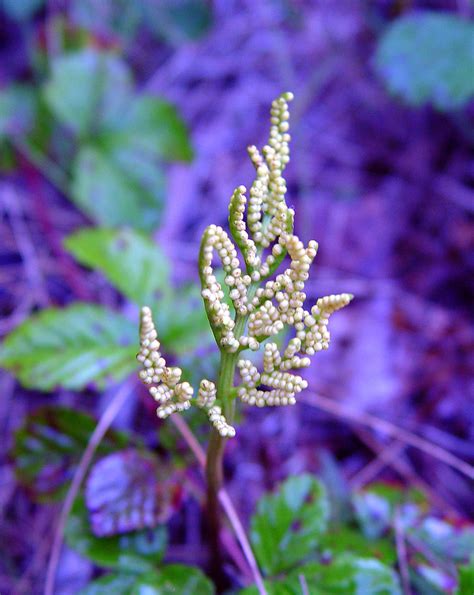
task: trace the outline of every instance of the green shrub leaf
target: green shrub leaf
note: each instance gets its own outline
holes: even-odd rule
[[[0,90],[0,139],[4,136],[14,136],[24,134],[30,130],[34,124],[37,107],[36,96],[32,87],[25,85],[13,85]]]
[[[69,546],[80,554],[94,562],[98,565],[107,568],[116,568],[126,572],[139,572],[143,573],[153,570],[163,557],[167,546],[167,536],[166,527],[161,525],[153,529],[134,532],[112,537],[95,537],[90,528],[86,509],[83,501],[79,499],[75,503],[68,520],[65,532],[65,537]]]
[[[137,576],[133,574],[123,573],[115,573],[113,574],[109,574],[93,581],[80,591],[78,595],[130,595],[131,591],[137,580]]]
[[[274,574],[289,569],[312,553],[318,544],[321,536],[326,529],[330,513],[329,502],[324,486],[310,475],[304,474],[284,481],[275,494],[265,496],[259,501],[256,514],[252,517],[251,528],[251,539],[257,559],[264,571],[268,574]]]
[[[15,470],[19,482],[39,501],[55,500],[63,495],[74,473],[79,460],[97,423],[93,417],[76,409],[51,405],[45,406],[27,416],[21,428],[16,431],[13,451]],[[110,430],[102,440],[97,450],[97,456],[103,456],[112,452],[118,448],[124,448],[127,443],[127,435]]]
[[[314,595],[401,595],[398,578],[391,568],[374,559],[364,558],[348,555],[342,555],[335,558],[329,564],[309,563],[294,570],[284,579],[280,581],[266,584],[268,595],[301,595],[304,591]],[[258,593],[255,587],[241,591],[242,595],[253,595]]]
[[[474,592],[474,553],[469,564],[460,566],[458,568],[459,582],[458,586],[457,595],[472,595]]]
[[[112,226],[127,225],[150,232],[158,226],[162,209],[164,192],[164,175],[161,168],[155,161],[154,156],[141,154],[130,147],[102,147],[91,145],[84,145],[79,152],[73,166],[72,199],[84,212],[101,225]]]
[[[80,595],[203,595],[213,595],[215,591],[213,585],[207,577],[196,567],[178,564],[162,566],[159,570],[146,573],[142,575],[137,575],[120,573],[107,575],[90,583],[85,589],[81,590]]]
[[[165,565],[158,571],[146,574],[139,579],[131,590],[131,595],[186,595],[190,594],[209,595],[213,595],[215,591],[212,583],[198,568],[179,564]]]
[[[99,537],[113,535],[145,528],[152,528],[167,521],[180,503],[181,488],[168,466],[158,464],[158,460],[155,454],[130,449],[109,454],[98,461],[91,470],[86,484],[85,497],[93,533]]]
[[[473,74],[474,54],[474,23],[450,14],[426,11],[401,17],[391,24],[380,40],[376,55],[376,66],[390,92],[400,96],[411,105],[418,106],[429,102],[441,110],[451,110],[463,107],[474,95],[474,78]]]
[[[44,310],[22,323],[9,335],[0,348],[0,364],[12,372],[24,386],[44,390],[50,390],[58,386],[71,389],[80,389],[92,383],[102,387],[107,380],[117,381],[124,378],[135,368],[136,336],[136,326],[120,314],[103,307],[82,303],[77,303],[65,309],[52,308]]]
[[[45,88],[44,92],[47,103],[58,119],[81,137],[95,136],[101,131],[117,127],[130,104],[133,87],[130,73],[124,62],[113,53],[87,48],[75,52],[63,55],[54,59],[52,65],[52,75]]]
[[[134,100],[129,112],[122,122],[120,130],[110,137],[114,145],[127,145],[140,154],[153,155],[158,158],[169,160],[175,160],[190,161],[194,155],[190,143],[186,126],[176,109],[171,103],[157,97],[142,95]]]
[[[80,263],[92,268],[100,270],[113,285],[131,300],[140,305],[149,304],[155,301],[158,297],[169,286],[169,264],[165,255],[155,243],[143,234],[129,229],[124,230],[97,228],[82,229],[65,239],[65,246]]]

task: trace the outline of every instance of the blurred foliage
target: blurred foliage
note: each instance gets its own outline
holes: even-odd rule
[[[389,91],[405,100],[410,105],[419,106],[429,102],[442,111],[449,111],[461,108],[474,97],[474,23],[463,19],[453,14],[426,11],[400,17],[391,23],[380,39],[376,54],[376,67]]]
[[[91,416],[79,410],[60,406],[48,405],[27,416],[21,427],[16,431],[13,452],[16,474],[20,484],[27,488],[33,499],[45,502],[62,498],[74,474],[81,456],[96,426],[96,420]],[[130,442],[127,434],[109,430],[102,440],[96,452],[96,457],[104,456],[124,447]]]
[[[50,390],[58,386],[77,390],[93,383],[102,388],[108,382],[121,380],[135,368],[134,356],[136,351],[136,325],[119,313],[97,305],[77,302],[68,308],[51,308],[34,315],[15,329],[6,339],[0,347],[0,364],[17,376],[24,386],[44,390]]]
[[[170,292],[170,267],[166,257],[159,247],[147,236],[129,229],[86,228],[78,231],[65,239],[65,246],[81,264],[102,272],[106,278],[128,298],[138,304],[147,304],[156,301],[161,294]]]
[[[284,482],[277,493],[263,497],[258,503],[257,510],[252,518],[251,531],[251,542],[258,561],[263,570],[269,574],[275,574],[292,568],[296,562],[301,561],[313,552],[318,544],[321,534],[325,531],[329,518],[329,501],[324,486],[309,475],[302,475],[297,477],[293,477]]]

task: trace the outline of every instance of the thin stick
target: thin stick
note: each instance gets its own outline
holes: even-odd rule
[[[261,595],[267,595],[262,576],[243,527],[233,504],[226,490],[222,487],[219,492],[219,500],[226,514],[244,554],[260,594]],[[187,424],[182,417],[177,415],[169,417],[183,437],[194,454],[200,465],[205,469],[206,461],[205,453]]]
[[[387,421],[365,412],[361,412],[348,408],[333,400],[311,392],[309,396],[304,396],[300,397],[299,401],[323,410],[337,416],[369,427],[372,429],[393,437],[409,445],[422,451],[454,468],[471,479],[474,479],[474,467],[454,455],[448,451],[429,441],[420,437],[415,434]]]
[[[55,533],[47,570],[45,589],[45,595],[54,595],[55,577],[60,557],[66,523],[79,490],[94,456],[95,452],[112,423],[130,394],[132,389],[130,382],[125,382],[120,388],[103,413],[94,431],[91,435],[86,448],[82,456],[67,493],[60,514]]]
[[[403,529],[399,512],[397,509],[394,520],[394,527],[396,547],[399,568],[401,577],[402,585],[404,595],[411,595],[412,591],[410,585],[409,570],[408,566],[406,545],[403,533]]]

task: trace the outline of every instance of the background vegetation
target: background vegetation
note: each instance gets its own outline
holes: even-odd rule
[[[296,93],[292,115],[292,161],[288,169],[289,202],[296,206],[296,230],[305,242],[314,237],[321,244],[309,296],[350,290],[358,299],[334,320],[332,344],[308,378],[310,387],[296,408],[245,412],[236,438],[227,450],[226,487],[246,529],[270,593],[472,593],[474,537],[472,526],[474,457],[472,408],[474,181],[473,165],[474,28],[470,1],[244,1],[0,0],[0,275],[1,455],[0,474],[0,593],[43,593],[45,583],[57,593],[170,593],[212,593],[201,472],[184,439],[171,422],[157,422],[149,397],[136,380],[138,305],[150,303],[168,358],[179,356],[189,378],[214,377],[216,358],[198,289],[196,262],[201,231],[210,223],[224,224],[232,188],[251,179],[244,147],[266,138],[268,104],[284,89]],[[224,587],[231,592],[253,593],[252,577],[229,528],[225,531]],[[201,442],[208,426],[197,413],[186,420]],[[64,501],[73,507],[66,524]]]

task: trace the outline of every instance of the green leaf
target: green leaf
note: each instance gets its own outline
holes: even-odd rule
[[[457,595],[472,595],[474,592],[474,554],[469,564],[458,567],[459,582],[458,586]]]
[[[289,569],[313,553],[320,541],[321,536],[327,528],[330,512],[329,502],[324,486],[310,475],[306,474],[290,478],[281,484],[276,493],[265,496],[259,501],[256,514],[252,517],[251,526],[251,539],[257,559],[264,571],[268,574],[274,574]]]
[[[4,10],[8,15],[11,18],[16,21],[26,21],[32,17],[44,4],[44,0],[0,0],[0,10]]]
[[[155,243],[143,234],[129,229],[105,229],[89,228],[78,231],[65,239],[65,246],[80,263],[92,268],[100,270],[113,285],[131,300],[140,305],[150,304],[156,300],[159,294],[166,290],[169,285],[169,264],[165,255]]]
[[[193,594],[206,595],[213,595],[215,592],[214,587],[210,580],[196,567],[178,564],[164,565],[159,571],[146,574],[139,579],[131,590],[131,595],[189,595]]]
[[[395,563],[397,558],[396,551],[394,544],[391,539],[371,539],[364,536],[360,531],[346,527],[328,530],[328,532],[322,536],[320,546],[322,550],[331,552],[333,554],[349,553],[361,556],[367,556],[378,559],[383,562],[390,565]]]
[[[145,528],[153,528],[159,523],[167,522],[181,502],[181,487],[168,465],[158,460],[154,453],[129,449],[106,455],[96,463],[89,474],[85,491],[86,504],[88,509],[93,533],[100,537],[112,535]]]
[[[442,559],[449,560],[460,563],[468,561],[474,554],[474,527],[470,526],[459,528],[453,526],[447,522],[434,517],[428,517],[423,520],[419,526],[409,529],[409,533],[419,540],[426,544],[432,552]]]
[[[173,105],[165,100],[152,96],[143,95],[134,100],[129,113],[124,119],[120,130],[111,137],[114,145],[121,144],[130,146],[133,150],[143,154],[153,155],[166,160],[175,160],[190,161],[194,155],[190,143],[186,126],[184,122]]]
[[[33,88],[27,85],[12,85],[8,87],[0,90],[0,139],[4,136],[15,136],[24,134],[30,130],[34,124],[37,107],[36,95]]]
[[[70,18],[74,23],[85,29],[107,37],[118,36],[124,41],[129,42],[135,37],[142,18],[142,14],[139,2],[131,2],[128,0],[101,0],[100,5],[100,18],[97,17],[97,5],[96,0],[73,0],[70,4],[71,6],[69,10]]]
[[[266,583],[268,595],[300,595],[304,592],[303,587],[312,595],[401,595],[398,578],[391,568],[374,559],[357,557],[349,555],[340,555],[329,564],[309,563],[294,570],[282,581]],[[255,587],[241,591],[242,595],[253,595],[258,593]]]
[[[189,286],[178,289],[172,296],[170,292],[165,294],[156,306],[152,308],[155,322],[158,330],[159,339],[165,350],[181,355],[189,353],[197,347],[212,343],[212,336],[200,293],[196,286]]]
[[[213,595],[215,591],[213,585],[207,577],[196,567],[178,564],[164,565],[157,571],[152,571],[139,576],[131,574],[117,573],[107,575],[90,583],[79,595],[200,595]]]
[[[21,381],[24,386],[44,390],[50,390],[58,386],[71,389],[80,389],[92,383],[102,387],[107,381],[119,381],[128,375],[136,366],[134,359],[136,348],[136,325],[120,314],[103,307],[84,303],[78,303],[63,309],[53,308],[45,310],[33,316],[18,326],[6,339],[0,349],[0,364],[10,371]]]
[[[123,571],[144,573],[153,570],[163,557],[167,546],[167,536],[166,527],[161,525],[155,528],[121,535],[113,537],[97,537],[92,534],[87,517],[87,512],[82,500],[77,500],[69,517],[65,532],[65,537],[69,546],[80,554],[94,562],[98,565],[107,568],[116,568]]]
[[[101,577],[93,581],[80,591],[78,595],[130,595],[131,591],[137,580],[136,575],[124,573],[113,573]]]
[[[30,494],[36,499],[43,502],[57,499],[64,494],[97,423],[93,417],[76,409],[50,405],[41,408],[32,414],[28,415],[20,429],[16,430],[14,446],[12,453],[14,460],[15,472],[20,483],[29,490]],[[119,448],[124,448],[128,441],[126,434],[109,431],[102,440],[96,452],[97,457],[106,455]]]
[[[474,23],[452,14],[426,11],[401,17],[391,24],[380,40],[376,55],[376,67],[390,92],[400,96],[411,105],[417,106],[430,102],[440,110],[446,111],[462,108],[474,95],[474,76],[472,75],[474,62]]]
[[[375,493],[369,491],[353,494],[353,501],[356,517],[361,528],[365,536],[369,539],[375,539],[381,537],[384,533],[388,531],[391,525],[392,515],[392,508],[388,500]]]
[[[119,57],[109,52],[88,48],[60,56],[53,60],[51,77],[44,89],[45,98],[50,108],[61,122],[69,127],[78,135],[82,137],[95,136],[99,133],[118,125],[129,107],[133,88],[131,76],[127,66]]]
[[[95,221],[104,226],[119,226],[126,225],[146,231],[153,231],[159,224],[164,197],[164,175],[153,155],[141,154],[130,147],[104,147],[85,145],[80,150],[73,166],[72,199],[81,209]]]
[[[170,43],[177,45],[191,40],[195,40],[201,37],[208,31],[212,24],[212,15],[211,10],[208,4],[205,0],[182,0],[178,3],[171,0],[160,0],[160,2],[155,2],[152,0],[141,0],[146,21],[147,26],[156,34]]]

